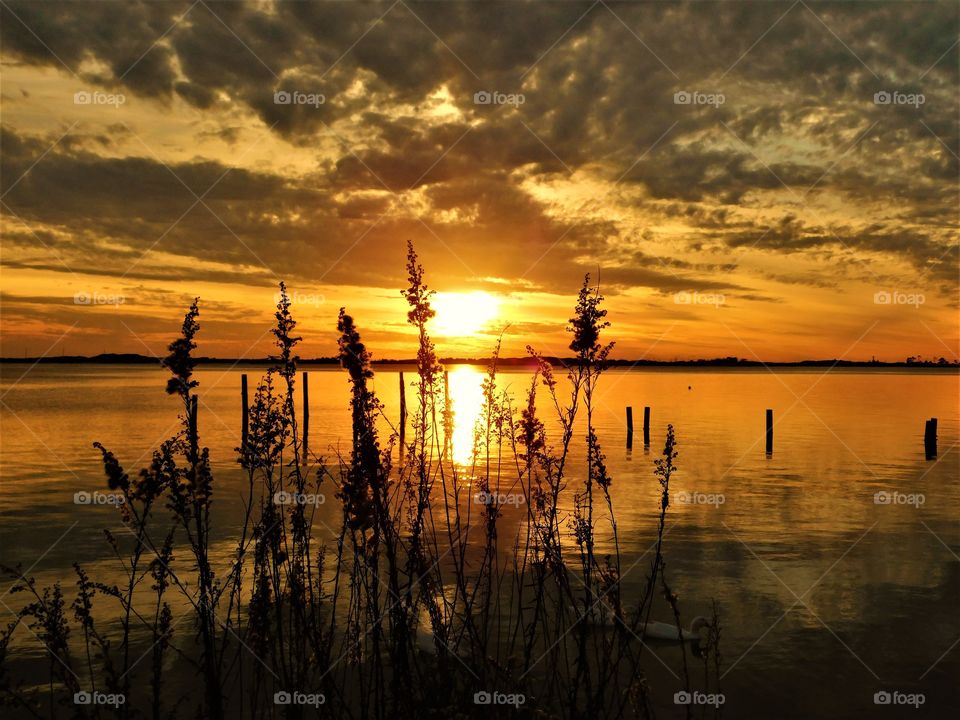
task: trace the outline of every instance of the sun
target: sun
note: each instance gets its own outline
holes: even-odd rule
[[[468,337],[477,335],[482,331],[499,315],[500,300],[496,296],[483,291],[473,291],[471,292],[437,292],[432,301],[436,314],[431,323],[431,330],[434,335],[447,337]]]

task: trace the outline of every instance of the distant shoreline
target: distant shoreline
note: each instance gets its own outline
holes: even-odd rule
[[[862,361],[827,359],[780,362],[774,361],[767,362],[728,357],[726,358],[669,361],[613,359],[609,361],[609,367],[658,367],[731,369],[772,367],[783,368],[819,368],[826,367],[960,370],[960,363],[942,362],[925,360],[908,362]],[[10,357],[0,358],[0,364],[87,364],[110,365],[159,365],[157,358],[136,354],[119,354],[107,353],[93,356],[56,356],[17,358]],[[222,358],[200,357],[195,359],[198,365],[225,365],[263,366],[273,364],[269,358]],[[449,365],[488,365],[491,358],[465,358],[449,357],[440,359],[441,363]],[[339,366],[339,360],[334,357],[302,358],[298,360],[298,366]],[[536,367],[530,357],[499,358],[498,365],[504,367]],[[416,359],[373,359],[374,366],[415,366]],[[576,363],[574,358],[545,357],[552,365],[560,367]]]

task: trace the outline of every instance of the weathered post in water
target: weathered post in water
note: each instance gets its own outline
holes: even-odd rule
[[[772,455],[773,451],[773,409],[766,409],[766,455]]]
[[[631,406],[626,406],[626,418],[627,430],[626,445],[627,449],[631,449],[633,442],[633,411]]]
[[[305,462],[308,456],[309,419],[309,399],[308,372],[304,371],[302,374],[303,386],[303,433],[302,437],[303,441],[303,455]]]
[[[931,418],[925,422],[924,444],[925,450],[925,457],[929,460],[937,457],[937,418]]]
[[[241,374],[241,391],[242,413],[241,451],[244,452],[247,446],[248,441],[249,421],[248,379],[246,374]]]
[[[198,425],[198,395],[191,395],[191,400],[189,418],[189,439],[192,455],[195,460],[198,456],[199,452]]]
[[[446,419],[449,418],[450,406],[449,379],[449,371],[445,370],[444,371],[444,440],[443,456],[445,457],[448,450],[450,440],[448,431],[449,429]]]
[[[644,448],[648,448],[650,444],[650,407],[645,405],[644,410],[643,433]]]
[[[407,413],[405,399],[405,384],[402,370],[399,374],[399,400],[400,404],[399,435],[400,454],[402,458],[404,452],[406,419]]]

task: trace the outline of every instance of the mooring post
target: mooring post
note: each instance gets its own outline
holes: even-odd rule
[[[445,458],[449,445],[450,439],[448,436],[449,424],[447,420],[450,416],[449,371],[445,370],[443,374],[444,378],[444,448],[443,453]]]
[[[626,417],[627,429],[626,446],[628,449],[632,448],[633,440],[633,411],[631,406],[626,406]]]
[[[302,372],[303,388],[303,408],[302,412],[303,416],[303,432],[302,436],[303,444],[303,456],[305,461],[308,456],[309,420],[310,409],[309,402],[308,371]]]
[[[241,374],[241,391],[242,413],[241,451],[245,453],[248,442],[249,422],[248,380],[247,374]]]
[[[773,409],[766,409],[766,454],[770,456],[773,452]]]
[[[926,459],[933,459],[937,457],[937,418],[932,418],[926,421],[925,425],[924,442]]]
[[[195,462],[199,457],[198,421],[198,399],[197,395],[191,395],[191,401],[189,419],[189,438],[192,454]]]
[[[400,426],[399,433],[400,455],[403,456],[405,440],[405,429],[407,413],[405,399],[405,390],[404,375],[402,371],[399,374],[399,387],[400,417],[399,424]]]
[[[650,444],[650,407],[645,405],[644,410],[643,433],[644,444],[645,448],[648,448]]]

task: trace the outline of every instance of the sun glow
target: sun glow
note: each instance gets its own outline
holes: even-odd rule
[[[467,337],[477,335],[483,330],[499,315],[500,300],[495,296],[481,290],[466,293],[454,292],[437,292],[432,301],[437,314],[431,322],[431,331],[434,335],[448,337]]]
[[[456,366],[449,374],[449,388],[451,408],[453,415],[452,458],[458,465],[470,465],[473,451],[474,430],[483,408],[483,373],[471,366]]]

